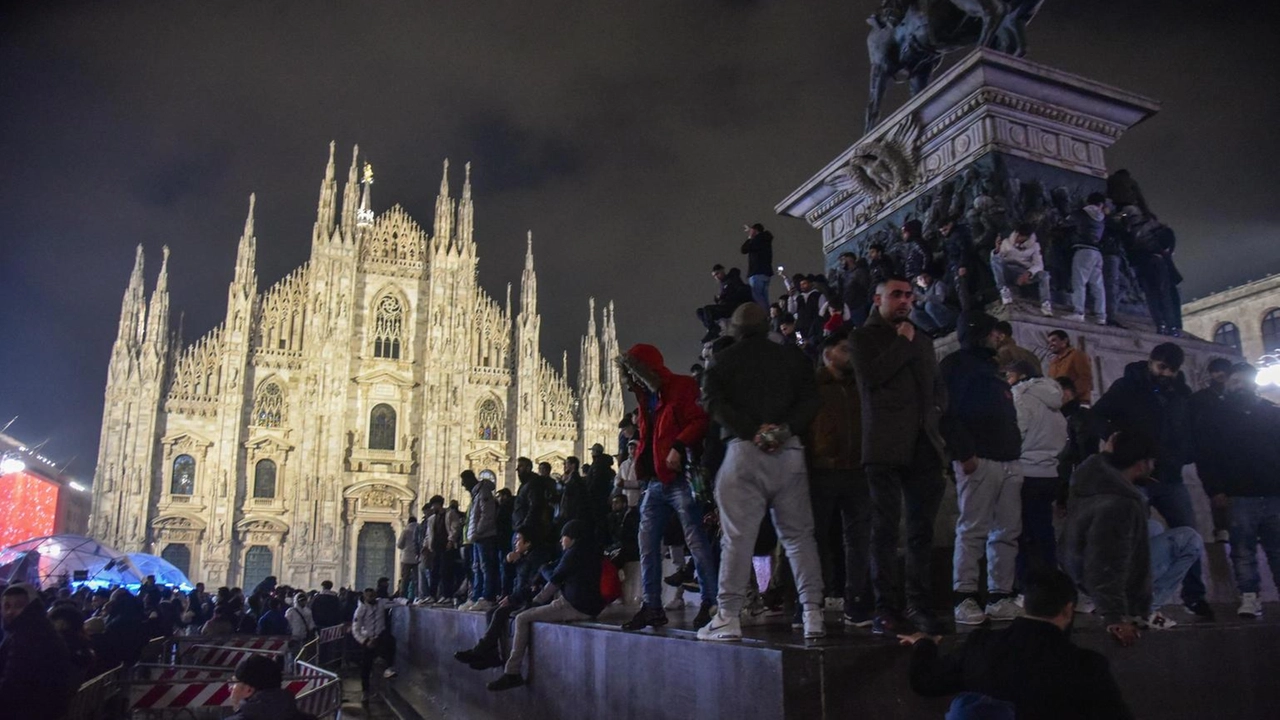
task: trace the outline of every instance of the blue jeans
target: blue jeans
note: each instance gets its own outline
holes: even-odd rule
[[[1072,257],[1072,300],[1074,314],[1084,315],[1087,295],[1092,294],[1094,302],[1094,314],[1101,318],[1106,318],[1107,304],[1103,281],[1103,256],[1099,250],[1091,248],[1076,248]]]
[[[926,332],[933,333],[955,327],[957,312],[944,303],[930,301],[914,307],[910,314],[911,321]]]
[[[1003,290],[1007,289],[1012,285],[1016,286],[1017,277],[1028,271],[1025,267],[1007,262],[1001,257],[992,253],[991,258],[991,266],[998,289]],[[1048,272],[1042,271],[1031,276],[1031,283],[1037,284],[1039,289],[1039,299],[1042,303],[1051,301],[1051,280]]]
[[[1274,581],[1280,584],[1280,497],[1231,497],[1230,555],[1238,590],[1242,593],[1260,593],[1260,581],[1257,558],[1257,545],[1261,543],[1271,569]]]
[[[1203,542],[1199,534],[1192,527],[1172,527],[1149,537],[1152,572],[1152,610],[1157,610],[1171,601],[1180,584],[1184,584],[1183,595],[1186,597],[1185,578],[1189,577],[1188,570],[1193,564],[1198,565],[1203,551]],[[1152,520],[1152,531],[1161,529],[1158,523]]]
[[[751,275],[748,279],[754,301],[767,311],[770,304],[769,295],[769,288],[772,275]]]
[[[1182,483],[1158,482],[1145,487],[1151,506],[1159,512],[1170,528],[1194,528],[1196,523],[1188,489]],[[1181,595],[1184,602],[1189,604],[1206,598],[1206,590],[1202,575],[1202,567],[1199,555],[1189,567],[1183,582]]]
[[[657,480],[649,480],[641,501],[639,538],[642,585],[645,605],[661,609],[662,556],[661,545],[664,529],[674,510],[682,526],[686,542],[693,557],[703,603],[715,604],[718,592],[716,563],[711,545],[702,525],[702,508],[693,496],[692,490],[687,481],[677,479],[665,485]]]
[[[474,541],[471,547],[472,577],[471,600],[476,601],[482,599],[492,601],[496,599],[500,582],[499,571],[499,542],[497,538],[488,538]]]

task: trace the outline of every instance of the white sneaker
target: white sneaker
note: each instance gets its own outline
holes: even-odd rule
[[[1228,543],[1230,540],[1230,534],[1228,530],[1224,529],[1215,530],[1213,534],[1213,539],[1214,543]]]
[[[1157,609],[1144,619],[1140,619],[1136,622],[1142,629],[1159,630],[1169,629],[1178,625],[1177,622],[1162,613]]]
[[[803,611],[803,630],[805,639],[818,639],[826,636],[825,623],[822,610],[821,609]]]
[[[471,604],[469,611],[474,612],[486,612],[494,607],[493,603],[484,598]]]
[[[1076,613],[1091,614],[1096,611],[1096,605],[1089,596],[1079,593],[1076,605]]]
[[[1023,615],[1023,609],[1019,607],[1015,600],[1011,598],[1004,598],[996,602],[987,604],[985,611],[986,617],[993,621],[1010,621]]]
[[[475,604],[475,601],[467,601],[457,607],[457,610],[466,612],[471,610]]]
[[[1095,323],[1100,326],[1104,326],[1108,325],[1107,317],[1103,316],[1095,317]]]
[[[981,625],[987,621],[987,616],[974,598],[968,598],[955,607],[954,614],[956,624],[971,625]]]
[[[1013,303],[1013,297],[1010,289],[1006,287],[1007,288],[1001,288],[999,292],[1002,305],[1009,305]]]
[[[740,641],[742,637],[741,625],[738,617],[731,617],[718,611],[708,624],[698,630],[697,635],[698,640],[722,642]]]
[[[1258,593],[1244,593],[1237,614],[1243,618],[1256,618],[1261,617],[1263,610],[1262,603]]]
[[[1041,315],[1048,317],[1053,317],[1053,312],[1052,303],[1046,301],[1041,304]]]
[[[388,668],[384,671],[383,676],[384,678],[389,679],[397,676],[397,671],[393,668]]]
[[[1084,322],[1085,318],[1083,314],[1077,314],[1079,313],[1069,315],[1064,318],[1065,319],[1077,322]]]
[[[683,593],[676,595],[673,599],[669,601],[663,606],[665,610],[679,610],[684,608],[686,603],[683,597]]]

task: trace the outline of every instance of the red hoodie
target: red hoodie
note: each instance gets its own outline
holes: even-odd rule
[[[666,463],[666,457],[673,448],[683,453],[685,448],[696,445],[704,439],[708,425],[708,416],[699,404],[700,390],[696,380],[691,376],[672,373],[665,365],[663,357],[656,347],[646,344],[636,344],[627,351],[627,355],[651,369],[661,380],[656,406],[650,412],[650,393],[643,387],[633,387],[639,406],[639,442],[637,453],[642,454],[651,447],[655,475],[665,485],[679,477],[678,471],[671,470]]]

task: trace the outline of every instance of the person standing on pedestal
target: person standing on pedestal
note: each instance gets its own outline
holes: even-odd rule
[[[1190,391],[1181,372],[1185,357],[1184,350],[1174,343],[1163,343],[1152,349],[1148,360],[1128,364],[1122,377],[1117,379],[1093,407],[1096,416],[1109,423],[1112,430],[1141,432],[1156,441],[1155,482],[1144,488],[1151,505],[1157,510],[1171,528],[1195,528],[1196,522],[1189,492],[1182,480],[1182,469],[1192,458],[1192,419],[1189,405]],[[1207,619],[1213,619],[1213,612],[1207,601],[1201,561],[1197,558],[1187,572],[1182,587],[1182,598],[1187,611]]]
[[[768,512],[792,567],[801,605],[805,639],[824,637],[822,570],[815,539],[804,447],[800,440],[822,404],[811,363],[803,354],[768,340],[768,319],[763,309],[745,304],[735,311],[729,329],[736,342],[716,355],[714,365],[704,374],[703,405],[721,427],[727,445],[724,459],[716,476],[715,493],[723,536],[718,595],[719,611],[698,631],[699,640],[732,641],[741,639],[739,616],[746,601],[752,569],[752,557],[762,518]]]
[[[969,312],[973,303],[973,293],[975,289],[975,281],[972,272],[975,264],[972,235],[969,227],[953,217],[943,222],[938,230],[943,238],[943,249],[947,265],[947,279],[953,287],[962,312]]]
[[[1068,319],[1083,322],[1087,295],[1091,294],[1093,298],[1093,313],[1097,324],[1107,325],[1107,312],[1105,291],[1103,283],[1103,257],[1101,246],[1106,222],[1105,207],[1107,198],[1104,194],[1096,192],[1089,195],[1084,206],[1073,212],[1069,220],[1072,225],[1071,239],[1072,247],[1072,291],[1073,313]]]
[[[759,223],[744,227],[747,237],[741,248],[741,253],[748,256],[748,280],[754,301],[767,311],[769,304],[769,283],[774,272],[772,248],[773,235]]]
[[[497,531],[497,509],[493,493],[493,483],[487,479],[478,479],[472,470],[463,470],[460,476],[462,486],[472,497],[467,517],[467,537],[472,546],[472,578],[471,601],[460,608],[481,613],[490,609],[497,598],[500,581],[499,573],[500,549]]]
[[[1050,277],[1044,266],[1041,247],[1037,241],[1033,224],[1023,223],[1008,237],[999,241],[991,256],[991,266],[1003,305],[1011,305],[1014,299],[1011,286],[1021,287],[1033,284],[1037,285],[1042,315],[1052,316],[1051,285]]]
[[[872,558],[876,610],[872,631],[878,634],[897,632],[900,614],[905,606],[907,619],[921,632],[939,634],[942,625],[929,609],[932,603],[931,561],[934,525],[944,491],[943,466],[943,442],[937,426],[946,402],[946,390],[940,379],[932,340],[909,321],[914,289],[902,276],[888,278],[876,287],[874,312],[853,335],[854,364],[862,409],[862,460],[873,505]],[[902,579],[898,572],[899,524],[905,502],[907,530],[905,598]]]
[[[1022,501],[1021,438],[1012,393],[1001,373],[995,350],[995,318],[982,312],[960,317],[957,334],[961,348],[940,361],[940,372],[947,389],[948,405],[942,420],[942,429],[955,473],[959,512],[956,528],[953,568],[954,616],[958,624],[977,625],[992,620],[1012,620],[1022,613],[1013,599],[1018,542],[1022,529]],[[987,597],[985,606],[980,602],[979,565],[985,550],[987,565]]]

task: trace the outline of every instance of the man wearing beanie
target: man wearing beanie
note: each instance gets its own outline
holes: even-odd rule
[[[234,672],[235,683],[231,692],[232,703],[237,711],[226,720],[288,720],[300,715],[293,696],[281,688],[282,676],[280,664],[271,656],[254,654],[239,663]]]
[[[520,670],[531,640],[531,627],[534,622],[567,622],[592,618],[599,614],[605,606],[600,590],[602,557],[586,524],[580,520],[572,520],[563,527],[560,541],[563,552],[558,563],[547,579],[547,583],[532,601],[533,607],[516,615],[511,650],[502,676],[487,685],[488,689],[495,691],[507,690],[525,684]]]
[[[768,340],[768,320],[763,310],[756,305],[742,305],[733,314],[729,329],[736,342],[716,356],[716,364],[704,373],[703,404],[720,427],[727,445],[724,459],[716,477],[715,492],[723,534],[717,615],[698,631],[699,640],[734,641],[742,639],[739,618],[750,583],[752,556],[762,517],[768,510],[792,566],[803,609],[802,615],[805,638],[824,637],[822,573],[815,538],[804,449],[800,439],[822,405],[812,365],[800,351]]]

